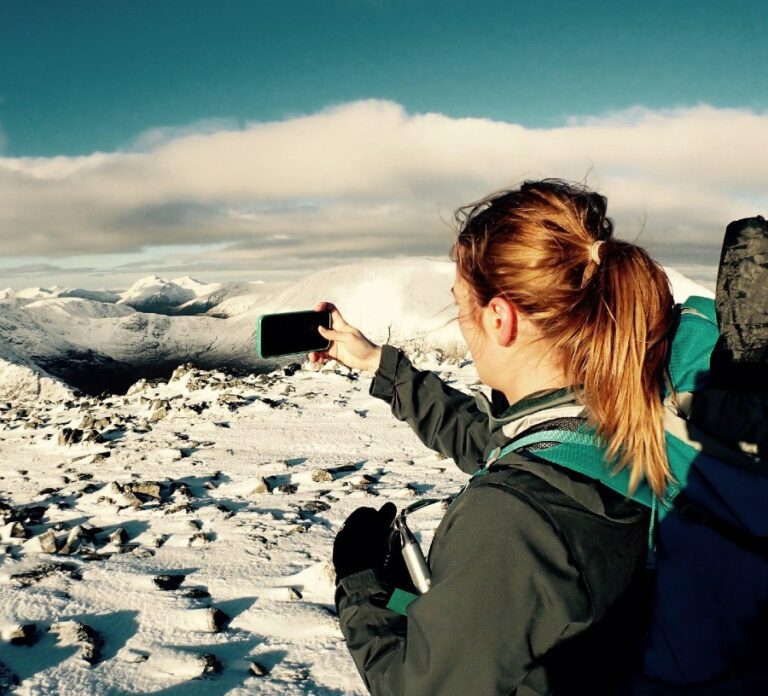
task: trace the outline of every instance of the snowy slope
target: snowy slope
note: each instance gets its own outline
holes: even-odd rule
[[[0,400],[14,403],[43,400],[58,402],[71,398],[73,390],[67,385],[41,369],[30,360],[13,349],[9,343],[3,341],[0,345]]]
[[[224,317],[226,313],[210,312],[215,309],[222,303],[231,298],[247,295],[258,301],[260,286],[262,282],[235,282],[220,284],[210,284],[217,286],[211,290],[200,294],[194,298],[172,309],[169,313],[173,315],[194,315],[208,312],[212,315]]]
[[[392,501],[400,508],[423,496],[442,498],[456,492],[467,478],[450,461],[426,448],[406,423],[395,420],[387,404],[368,395],[370,376],[330,362],[321,368],[296,355],[285,360],[302,364],[259,374],[234,375],[218,368],[225,362],[266,367],[254,361],[253,334],[258,313],[310,308],[320,300],[334,301],[346,319],[379,343],[389,330],[414,347],[406,352],[418,368],[428,369],[465,394],[488,390],[461,349],[448,360],[437,350],[415,350],[454,337],[431,329],[448,319],[453,264],[415,261],[327,269],[273,293],[253,293],[225,300],[229,317],[147,315],[129,306],[71,297],[10,298],[0,302],[0,402],[0,676],[13,674],[20,683],[16,693],[71,696],[132,693],[201,695],[360,696],[367,693],[340,635],[333,603],[332,543],[341,524],[355,507]],[[195,352],[217,368],[208,371],[182,366],[161,383],[138,381],[125,395],[100,398],[74,395],[35,367],[30,357],[63,360],[182,360]],[[409,518],[426,550],[443,510],[436,504]],[[709,292],[670,271],[677,299]],[[11,645],[13,635],[27,645]],[[24,389],[34,398],[17,397]]]

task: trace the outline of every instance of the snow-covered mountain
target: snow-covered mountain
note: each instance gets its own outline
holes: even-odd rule
[[[249,371],[265,371],[295,361],[303,356],[289,356],[263,361],[256,353],[256,330],[259,314],[311,309],[320,301],[334,302],[347,321],[364,332],[373,342],[465,353],[449,291],[454,279],[454,263],[417,258],[369,262],[365,265],[343,265],[316,272],[277,290],[266,293],[260,284],[204,284],[187,277],[169,281],[157,276],[142,279],[121,294],[115,303],[68,295],[67,288],[31,289],[0,299],[0,337],[13,346],[13,355],[24,356],[26,369],[31,365],[93,394],[107,388],[123,389],[140,378],[168,375],[177,365],[188,361],[206,369],[220,367]],[[668,268],[676,299],[683,299],[692,294],[712,296],[712,292]],[[166,314],[175,307],[178,317]],[[21,389],[10,385],[11,394]],[[193,313],[210,306],[206,313]],[[19,392],[34,393],[34,387]]]
[[[219,287],[220,283],[205,284],[186,276],[169,281],[156,275],[152,275],[138,280],[129,288],[121,294],[117,304],[124,304],[141,311],[168,314],[175,308],[200,296],[207,295]]]
[[[200,294],[194,298],[172,309],[168,314],[177,315],[194,315],[208,312],[215,316],[225,316],[213,311],[218,305],[231,298],[247,295],[258,299],[260,286],[264,285],[264,281],[256,281],[254,282],[233,282],[221,284],[212,284],[218,286],[212,291]]]

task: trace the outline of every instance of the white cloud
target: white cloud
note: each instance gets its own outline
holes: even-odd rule
[[[639,242],[671,249],[718,248],[725,223],[768,209],[768,166],[757,151],[768,139],[768,114],[706,106],[659,111],[638,108],[602,116],[573,119],[560,128],[535,129],[477,118],[456,119],[435,113],[410,115],[393,102],[368,100],[341,105],[318,113],[278,122],[238,125],[215,120],[187,128],[152,130],[136,139],[133,150],[76,157],[0,158],[0,253],[6,256],[59,256],[136,251],[157,244],[232,244],[205,256],[207,261],[233,261],[275,267],[312,257],[407,253],[440,254],[446,252],[453,234],[446,224],[455,208],[496,189],[518,183],[524,178],[556,177],[584,180],[607,195],[619,236],[633,238],[643,229]]]

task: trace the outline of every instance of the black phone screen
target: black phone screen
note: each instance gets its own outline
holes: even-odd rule
[[[257,351],[262,358],[314,351],[326,350],[330,346],[330,341],[319,334],[317,328],[321,325],[331,329],[331,311],[311,311],[303,311],[260,315],[257,336]]]

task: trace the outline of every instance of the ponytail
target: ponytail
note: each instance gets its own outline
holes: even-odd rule
[[[607,199],[580,186],[556,180],[525,182],[520,189],[496,194],[457,212],[460,230],[450,253],[461,276],[469,283],[477,307],[485,306],[494,296],[501,295],[529,316],[561,357],[563,372],[586,410],[599,442],[606,447],[606,461],[618,469],[630,467],[630,493],[644,480],[657,495],[661,495],[670,479],[662,419],[661,383],[674,305],[668,279],[662,268],[639,246],[613,238],[613,224],[606,215]]]

